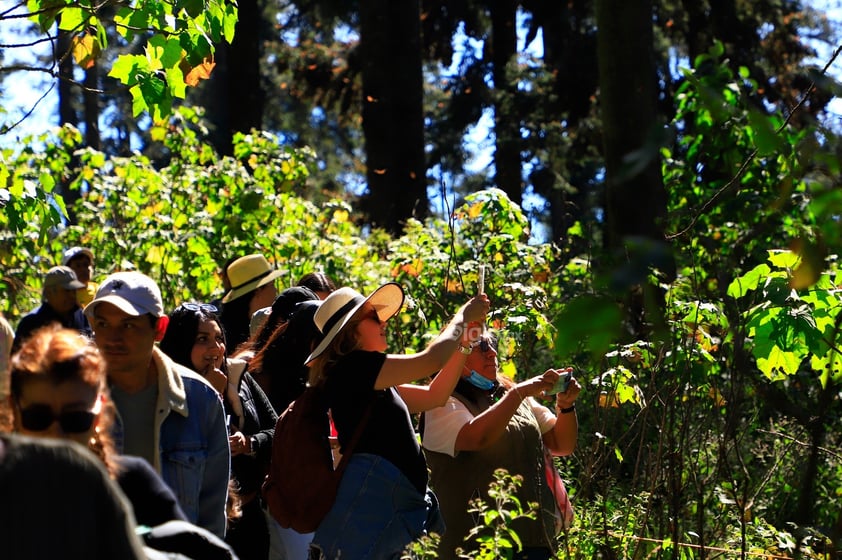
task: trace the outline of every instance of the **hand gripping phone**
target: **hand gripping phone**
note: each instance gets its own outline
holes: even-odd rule
[[[572,377],[573,372],[572,370],[564,373],[559,378],[552,388],[545,393],[547,395],[554,395],[558,393],[562,393],[566,391]]]

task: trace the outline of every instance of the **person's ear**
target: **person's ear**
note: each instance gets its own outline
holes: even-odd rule
[[[156,334],[155,341],[161,341],[165,335],[169,322],[169,316],[163,315],[158,318],[156,325]]]

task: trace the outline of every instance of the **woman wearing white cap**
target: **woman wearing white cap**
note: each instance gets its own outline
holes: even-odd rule
[[[360,424],[364,425],[343,475],[335,503],[315,533],[310,558],[376,559],[399,558],[407,545],[427,532],[443,532],[443,527],[434,495],[427,488],[427,467],[409,415],[438,406],[444,402],[458,379],[473,338],[478,337],[482,329],[468,328],[469,324],[483,322],[489,307],[487,296],[479,295],[461,307],[447,326],[432,343],[419,353],[409,355],[386,354],[387,344],[385,323],[401,309],[405,296],[399,284],[386,283],[366,298],[351,288],[341,288],[330,294],[315,313],[314,322],[325,337],[308,358],[311,385],[323,388],[335,424],[342,454]],[[430,386],[410,385],[440,370],[440,374]]]

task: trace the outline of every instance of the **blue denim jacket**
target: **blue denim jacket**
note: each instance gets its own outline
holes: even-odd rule
[[[155,418],[155,441],[157,452],[153,465],[176,495],[189,521],[210,531],[222,538],[226,527],[226,505],[230,467],[230,457],[227,428],[221,399],[214,389],[198,374],[173,362],[155,347],[152,358],[158,372],[158,393]],[[123,429],[118,410],[115,420],[113,437],[118,450],[122,453]]]

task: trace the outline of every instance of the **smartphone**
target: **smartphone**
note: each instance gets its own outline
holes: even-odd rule
[[[566,391],[572,377],[573,371],[567,371],[566,373],[562,374],[552,388],[545,393],[547,395],[554,395],[558,393],[562,393]]]

